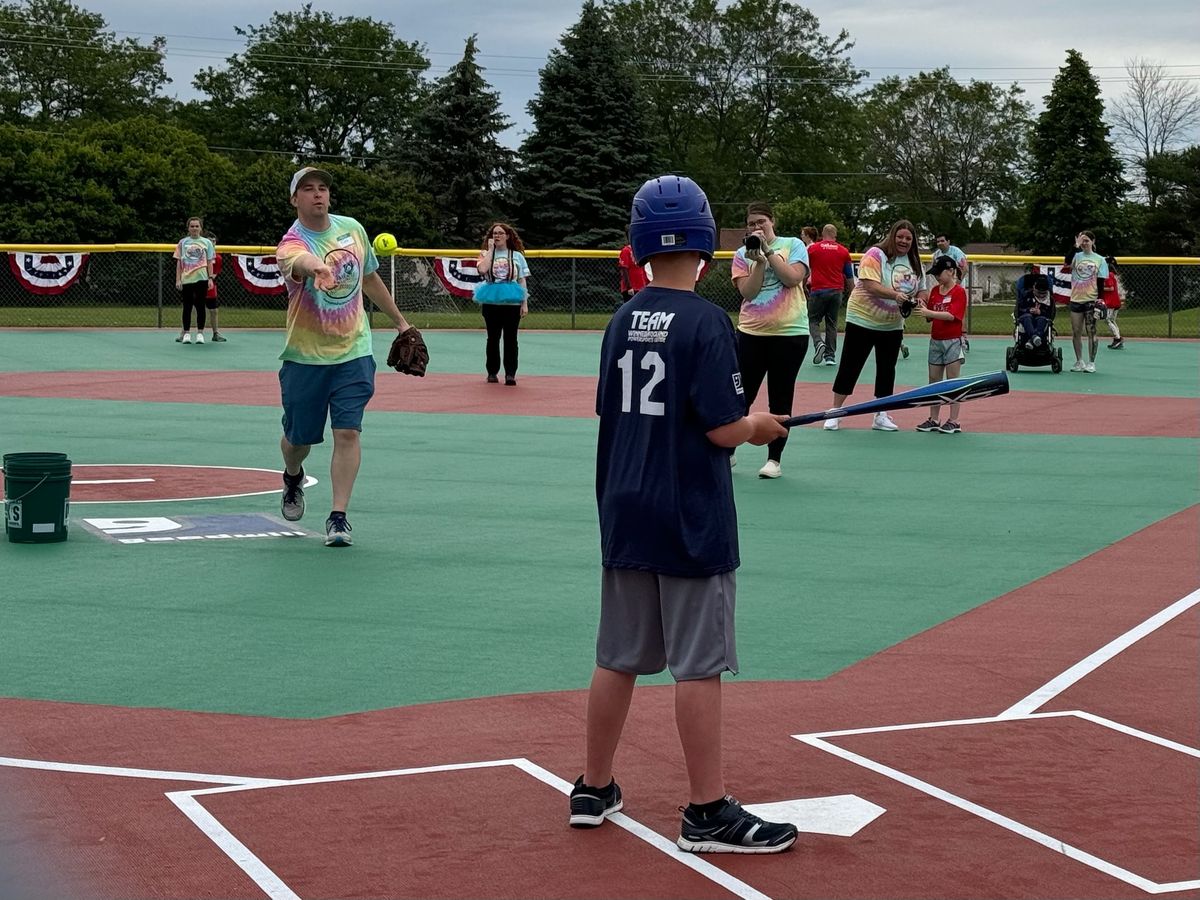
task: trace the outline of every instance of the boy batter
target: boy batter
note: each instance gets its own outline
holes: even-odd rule
[[[776,853],[791,847],[797,836],[795,825],[768,823],[749,813],[725,793],[722,769],[721,674],[737,670],[734,624],[735,570],[739,565],[736,518],[729,462],[730,450],[745,441],[761,446],[787,434],[777,416],[746,412],[734,330],[727,314],[694,292],[698,262],[713,257],[717,228],[704,193],[691,179],[667,175],[647,182],[634,198],[629,232],[636,264],[653,260],[654,280],[619,309],[604,332],[596,409],[600,418],[596,487],[601,531],[603,574],[596,664],[587,704],[587,766],[570,795],[570,825],[593,828],[622,808],[622,794],[612,775],[612,766],[638,675],[670,670],[676,682],[676,723],[686,762],[691,796],[683,815],[678,846],[692,852]]]

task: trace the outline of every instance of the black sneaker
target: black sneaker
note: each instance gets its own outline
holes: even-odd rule
[[[493,374],[489,374],[486,379],[487,383],[499,383],[499,379],[497,375]]]
[[[1110,349],[1119,349],[1123,348],[1124,341],[1122,337],[1115,339],[1108,345]]]
[[[900,347],[900,352],[903,358],[908,360],[910,353],[909,349],[906,344],[902,343]]]
[[[291,476],[285,471],[283,475],[284,489],[281,501],[281,512],[284,518],[289,521],[297,521],[302,518],[305,510],[305,505],[303,485],[305,478],[303,469],[295,476]]]
[[[927,433],[939,431],[940,425],[939,421],[928,418],[916,427],[916,431]]]
[[[790,823],[769,823],[743,809],[733,797],[725,796],[725,804],[719,811],[705,817],[692,806],[680,809],[683,813],[680,836],[676,843],[681,849],[691,852],[718,852],[763,854],[783,852],[794,844],[798,835],[797,827]]]
[[[225,342],[228,340],[219,332],[214,332],[212,338],[212,342]]]
[[[572,828],[592,828],[603,824],[605,818],[619,812],[623,805],[621,791],[614,779],[607,787],[602,789],[584,785],[582,774],[575,783],[570,795],[570,814],[569,823]]]
[[[506,386],[515,386],[517,383],[515,376],[510,375],[506,375],[504,382]]]
[[[343,547],[352,545],[352,529],[344,512],[332,512],[326,522],[326,534],[325,545],[333,547]]]
[[[948,421],[939,425],[939,432],[946,434],[956,434],[961,433],[962,429],[958,423],[953,421]]]

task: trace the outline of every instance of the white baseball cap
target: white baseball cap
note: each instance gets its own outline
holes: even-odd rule
[[[311,175],[316,177],[323,181],[327,186],[331,186],[332,182],[332,177],[327,171],[316,167],[307,166],[298,170],[292,177],[289,190],[289,198],[294,196],[302,181],[307,177]]]

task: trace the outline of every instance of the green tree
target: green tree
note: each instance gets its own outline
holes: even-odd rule
[[[775,216],[775,230],[777,234],[796,237],[804,226],[813,226],[819,231],[827,224],[834,224],[839,230],[839,234],[844,232],[845,226],[838,218],[832,207],[825,201],[818,198],[808,197],[797,197],[787,201],[773,205]]]
[[[131,38],[117,39],[102,16],[87,11],[68,0],[25,0],[21,3],[0,3],[0,112],[6,122],[26,120],[42,125],[86,118],[116,118],[166,104],[159,95],[160,87],[169,82],[163,64],[165,38],[156,36],[148,45]]]
[[[39,242],[156,242],[172,240],[183,234],[187,217],[200,214],[220,232],[223,226],[221,204],[235,174],[231,162],[208,151],[201,137],[152,118],[140,117],[109,123],[92,123],[68,133],[35,133],[17,126],[0,126],[0,230],[9,240]]]
[[[1146,173],[1159,199],[1157,205],[1149,211],[1145,225],[1143,245],[1146,251],[1175,255],[1200,255],[1200,146],[1193,146],[1179,152],[1162,154],[1150,158],[1146,166]]]
[[[563,35],[560,47],[552,50],[540,76],[539,93],[528,105],[534,128],[521,147],[521,167],[514,181],[522,232],[535,244],[583,247],[622,244],[632,196],[646,179],[658,174],[645,102],[638,81],[626,63],[606,15],[590,0],[585,1],[578,22]]]
[[[1063,252],[1073,246],[1074,237],[1081,229],[1094,230],[1101,245],[1114,252],[1120,242],[1113,240],[1121,200],[1128,189],[1121,163],[1109,139],[1099,87],[1086,61],[1076,50],[1068,50],[1066,64],[1059,70],[1033,132],[1026,209],[1026,221],[1020,237],[1031,247],[1042,252]]]
[[[873,186],[877,196],[886,198],[887,219],[907,218],[930,231],[946,230],[965,243],[972,223],[982,212],[1011,202],[1019,187],[1030,120],[1030,105],[1021,98],[1022,90],[1015,84],[1005,89],[981,80],[959,84],[946,68],[901,79],[894,77],[884,78],[862,96],[867,129],[864,159],[865,170],[879,174]]]
[[[787,0],[739,0],[722,8],[715,0],[685,0],[676,4],[662,4],[653,0],[605,0],[621,45],[632,62],[652,105],[656,139],[669,167],[696,177],[730,224],[741,214],[736,210],[750,197],[822,196],[830,182],[825,173],[855,171],[857,117],[853,92],[863,74],[847,58],[853,44],[844,30],[831,40],[821,33],[818,20],[811,12]]]
[[[281,149],[302,157],[357,159],[374,156],[377,149],[402,145],[408,116],[420,90],[420,75],[429,65],[421,45],[397,39],[391,25],[362,17],[334,17],[331,13],[313,10],[310,2],[296,12],[276,12],[265,25],[234,29],[247,40],[247,50],[228,58],[225,69],[206,68],[197,75],[193,84],[208,97],[182,114],[217,146]]]
[[[431,86],[412,122],[412,139],[408,144],[407,157],[420,188],[432,196],[438,212],[434,229],[443,243],[475,245],[489,222],[500,216],[499,192],[506,190],[513,163],[513,152],[499,142],[498,135],[508,127],[509,121],[500,111],[500,94],[490,89],[477,62],[476,36],[468,37],[462,59]]]

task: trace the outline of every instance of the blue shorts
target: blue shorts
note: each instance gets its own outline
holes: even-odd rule
[[[365,407],[373,395],[376,366],[373,356],[366,356],[332,365],[315,365],[284,361],[279,373],[283,410],[282,425],[287,442],[297,446],[322,443],[327,419],[334,429],[352,429],[360,431]]]

